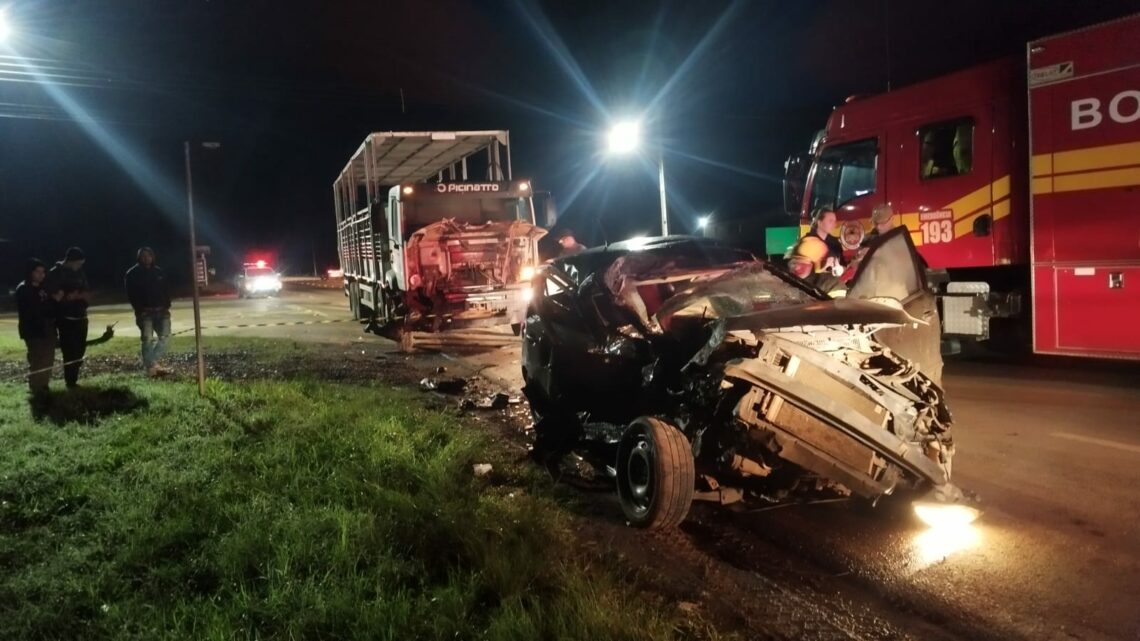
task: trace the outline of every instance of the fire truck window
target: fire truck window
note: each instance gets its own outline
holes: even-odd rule
[[[827,148],[822,151],[819,158],[812,183],[811,211],[821,208],[835,209],[858,197],[874,192],[876,183],[877,157],[878,153],[877,139],[869,139]]]
[[[919,170],[921,179],[926,180],[964,175],[972,171],[972,156],[975,124],[973,118],[939,123],[922,127],[918,132],[920,148],[920,165]]]

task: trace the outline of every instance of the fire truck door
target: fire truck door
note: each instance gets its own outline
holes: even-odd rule
[[[1057,347],[1064,350],[1140,353],[1140,334],[1133,321],[1140,316],[1140,266],[1104,267],[1058,267],[1055,272],[1057,299],[1059,303],[1055,308],[1057,327]]]
[[[993,119],[991,105],[983,103],[968,107],[957,108],[902,125],[897,135],[900,147],[891,175],[893,205],[910,231],[912,239],[931,268],[991,266],[995,260],[993,224],[998,212],[994,204],[1004,197],[1008,206],[1008,175],[1000,176],[995,171],[992,140]]]

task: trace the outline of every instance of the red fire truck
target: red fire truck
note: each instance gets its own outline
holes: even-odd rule
[[[887,202],[938,278],[944,336],[989,339],[991,326],[1025,327],[1038,353],[1140,360],[1140,238],[1140,14],[1112,22],[1029,42],[1026,60],[1003,60],[870,98],[854,97],[835,109],[808,152],[788,159],[784,202],[806,233],[812,212],[822,208],[837,210],[840,223],[838,234],[845,249],[853,253],[871,227],[871,208]]]

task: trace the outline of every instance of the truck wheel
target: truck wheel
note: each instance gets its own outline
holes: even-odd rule
[[[617,483],[620,501],[624,514],[632,526],[650,529],[663,529],[678,526],[687,515],[693,498],[695,481],[695,466],[690,443],[679,429],[663,420],[651,417],[638,417],[625,431],[619,444],[617,460]]]

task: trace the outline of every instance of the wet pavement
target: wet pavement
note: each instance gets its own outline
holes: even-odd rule
[[[955,481],[982,496],[987,512],[973,527],[944,536],[919,525],[906,509],[841,502],[763,510],[696,505],[679,533],[652,536],[622,526],[618,507],[606,491],[592,494],[591,533],[595,544],[611,546],[643,565],[651,582],[658,562],[667,568],[656,579],[680,601],[697,600],[712,619],[734,619],[734,625],[766,638],[1140,639],[1140,367],[1097,365],[1075,360],[1022,365],[949,361],[944,378],[956,422]],[[278,337],[338,345],[323,368],[350,382],[383,376],[412,385],[442,366],[449,376],[478,376],[477,394],[518,394],[518,340],[500,332],[482,332],[480,348],[465,348],[461,341],[423,341],[427,349],[412,358],[400,353],[395,343],[363,332],[359,323],[347,322],[347,306],[340,291],[290,283],[290,290],[275,299],[210,299],[202,304],[205,335]],[[526,406],[512,405],[500,411],[472,410],[473,421],[515,432],[525,448]],[[91,327],[120,319],[119,336],[135,336],[127,307],[94,308]],[[174,332],[190,329],[187,302],[175,307]],[[14,331],[14,319],[2,316],[0,331]],[[294,375],[312,364],[296,363]],[[728,598],[734,589],[748,598]]]

